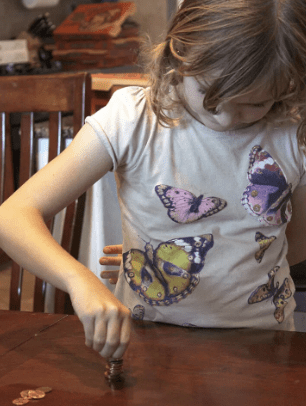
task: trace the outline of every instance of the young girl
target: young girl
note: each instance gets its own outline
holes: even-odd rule
[[[289,265],[304,259],[306,220],[304,205],[306,194],[305,156],[301,153],[305,148],[306,4],[304,0],[184,0],[174,19],[164,42],[154,49],[151,64],[151,84],[150,88],[129,87],[116,92],[106,107],[87,119],[86,123],[70,146],[57,158],[32,178],[1,206],[0,213],[0,245],[12,257],[30,271],[70,294],[74,308],[84,326],[86,343],[105,357],[121,357],[126,349],[130,333],[130,311],[133,318],[191,326],[225,328],[246,327],[293,330],[294,288],[289,272]],[[110,170],[115,171],[122,217],[123,239],[122,265],[114,296],[93,273],[63,251],[52,238],[44,224],[46,220],[64,207]]]

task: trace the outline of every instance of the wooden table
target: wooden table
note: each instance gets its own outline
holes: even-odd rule
[[[12,400],[18,397],[20,391],[45,386],[53,387],[53,391],[40,400],[30,401],[29,405],[46,406],[99,406],[103,405],[112,406],[151,406],[155,405],[218,406],[244,406],[261,405],[294,406],[305,405],[306,395],[306,335],[302,333],[252,330],[224,330],[188,328],[145,322],[133,322],[132,341],[124,357],[125,381],[121,389],[110,388],[104,377],[105,361],[99,355],[85,346],[83,328],[76,316],[51,315],[20,312],[0,311],[0,406],[12,405]]]

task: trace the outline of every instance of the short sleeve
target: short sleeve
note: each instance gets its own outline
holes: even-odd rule
[[[91,116],[86,118],[86,122],[90,124],[107,150],[113,162],[113,169],[114,171],[121,167],[127,169],[136,165],[150,138],[152,131],[152,114],[148,108],[148,104],[146,90],[140,87],[133,86],[124,88],[116,91],[106,106]]]

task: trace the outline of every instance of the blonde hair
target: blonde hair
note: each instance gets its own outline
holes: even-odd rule
[[[266,117],[275,120],[295,120],[299,122],[298,135],[299,144],[306,152],[306,92],[305,88],[306,70],[306,0],[185,0],[175,15],[164,41],[151,49],[148,66],[151,79],[150,83],[152,108],[162,125],[172,127],[182,116],[183,99],[178,89],[185,76],[193,76],[202,81],[217,72],[222,73],[209,84],[203,102],[204,108],[213,113],[220,102],[244,93],[253,86],[264,83],[271,88],[275,103]]]

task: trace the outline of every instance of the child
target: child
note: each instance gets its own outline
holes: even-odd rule
[[[12,257],[30,271],[69,293],[75,310],[84,326],[86,342],[104,357],[121,357],[127,348],[130,332],[130,311],[133,318],[191,326],[225,328],[246,327],[293,330],[294,288],[289,272],[289,264],[304,259],[306,219],[303,204],[306,198],[305,158],[301,151],[305,149],[306,2],[301,0],[185,0],[175,16],[164,42],[154,49],[151,65],[151,86],[146,89],[131,87],[117,91],[107,106],[89,118],[73,142],[62,154],[32,178],[1,206],[0,246]],[[115,171],[122,217],[123,237],[122,265],[114,296],[105,288],[102,282],[85,267],[73,259],[56,244],[44,225],[44,221],[60,210],[110,170]],[[288,227],[289,251],[285,232]]]

